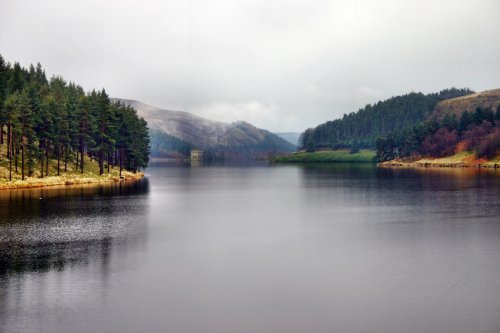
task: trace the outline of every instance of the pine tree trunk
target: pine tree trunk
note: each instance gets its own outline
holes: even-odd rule
[[[40,139],[39,145],[41,153],[40,156],[40,166],[41,178],[45,177],[44,176],[44,146],[43,144],[44,140],[42,139]]]
[[[99,153],[99,164],[100,174],[101,176],[104,172],[104,168],[103,161],[104,158],[103,153],[101,150]]]
[[[79,168],[79,149],[76,149],[75,164],[75,170],[78,170]]]
[[[11,146],[12,144],[12,140],[11,135],[10,126],[9,124],[8,139],[8,153],[11,157],[10,152],[12,148]],[[12,179],[12,158],[9,158],[9,181],[13,180]]]
[[[67,145],[64,149],[64,172],[67,172],[68,156],[68,149]]]
[[[46,162],[45,169],[45,175],[48,176],[49,172],[48,173],[49,167],[48,169],[49,164],[49,160],[48,147],[48,143],[46,140],[45,147],[45,164]]]
[[[15,148],[13,144],[15,141],[17,136],[13,135],[12,140],[13,149],[11,154],[14,156],[15,172],[17,175],[18,171],[18,155],[17,148]]]
[[[28,149],[27,152],[27,157],[28,173],[28,177],[31,177],[33,172],[33,168],[31,155],[32,153],[30,149]]]
[[[40,166],[41,178],[45,177],[44,176],[44,152],[42,148],[42,152],[40,158]]]
[[[7,152],[7,156],[10,160],[11,158],[11,152],[12,148],[11,146],[12,140],[11,125],[9,122],[8,126],[7,141],[8,150]]]
[[[57,174],[59,177],[60,173],[60,148],[58,144],[57,153]]]
[[[81,149],[81,160],[80,165],[82,175],[84,172],[84,148],[82,144]]]
[[[23,142],[22,147],[22,162],[21,166],[22,180],[24,180],[25,176],[25,146]]]
[[[122,177],[122,173],[123,159],[123,147],[121,147],[120,152],[119,159],[120,175],[119,173],[120,179],[120,181]]]

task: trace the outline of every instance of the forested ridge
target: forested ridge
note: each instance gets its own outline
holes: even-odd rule
[[[345,114],[342,118],[327,122],[316,127],[305,131],[301,136],[299,143],[301,147],[313,152],[316,148],[329,148],[336,149],[349,148],[353,149],[364,148],[375,148],[377,138],[386,136],[393,132],[408,129],[427,118],[439,101],[474,93],[470,90],[452,88],[436,93],[426,94],[413,92],[405,95],[390,98],[372,105],[368,105],[356,112]]]
[[[19,63],[9,64],[0,54],[0,163],[8,166],[9,171],[8,180],[12,179],[13,174],[20,174],[23,180],[25,176],[42,178],[47,176],[58,175],[70,168],[78,170],[83,173],[88,159],[97,161],[100,175],[115,167],[135,172],[147,166],[149,159],[149,135],[146,121],[138,117],[134,108],[115,102],[111,102],[105,90],[85,92],[82,87],[57,76],[48,79],[42,66],[38,63],[36,67],[31,64],[28,69],[21,67]]]
[[[490,107],[477,107],[474,112],[466,111],[462,112],[459,118],[455,113],[448,113],[439,119],[432,117],[407,129],[393,132],[386,136],[378,138],[376,144],[376,152],[378,161],[385,161],[400,158],[411,157],[417,159],[423,156],[436,157],[442,157],[465,151],[474,152],[477,158],[483,158],[492,159],[500,153],[500,104],[494,110]]]

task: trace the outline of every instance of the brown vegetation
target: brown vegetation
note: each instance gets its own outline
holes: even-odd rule
[[[500,168],[500,155],[497,156],[491,159],[481,158],[477,158],[474,153],[466,152],[463,152],[450,156],[438,158],[427,157],[416,160],[406,159],[396,159],[379,163],[379,166],[384,167],[428,167],[469,168]]]
[[[437,120],[442,120],[446,114],[454,114],[458,119],[463,113],[467,111],[472,113],[479,107],[484,109],[487,108],[494,110],[500,105],[500,89],[493,89],[495,90],[490,90],[449,99],[439,102],[432,113],[430,117]]]

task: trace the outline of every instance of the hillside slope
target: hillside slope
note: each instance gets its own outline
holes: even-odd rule
[[[421,157],[441,158],[463,153],[470,153],[478,158],[491,161],[499,158],[500,152],[500,88],[457,98],[448,99],[439,103],[428,118],[410,128],[390,133],[386,136],[377,140],[377,160],[382,161],[410,158],[414,160]],[[464,161],[463,165],[470,165],[472,161]],[[441,162],[443,164],[447,164],[446,160]]]
[[[430,116],[435,119],[442,119],[447,114],[453,114],[458,118],[465,112],[475,112],[478,107],[484,109],[489,108],[494,112],[500,104],[500,89],[495,89],[449,99],[439,102]]]
[[[468,89],[461,89],[451,88],[438,93],[426,94],[412,92],[405,95],[393,97],[365,107],[357,111],[346,114],[341,118],[321,124],[314,128],[306,130],[303,134],[299,145],[310,150],[316,147],[341,148],[350,148],[354,146],[365,148],[374,148],[378,137],[387,135],[392,132],[406,129],[427,118],[438,103],[443,100],[474,93]]]
[[[114,100],[133,107],[137,110],[138,115],[144,118],[147,122],[150,130],[166,135],[153,135],[151,139],[152,156],[157,156],[169,152],[181,153],[185,154],[186,150],[195,147],[216,153],[221,153],[228,157],[255,157],[272,152],[290,152],[295,150],[295,146],[268,131],[257,128],[245,122],[227,123],[205,119],[188,112],[167,110],[160,109],[135,100],[119,99],[115,98]],[[163,144],[155,141],[168,136],[168,143]],[[181,141],[175,141],[175,147],[170,144],[173,136]],[[183,149],[175,148],[183,143]],[[159,146],[163,151],[158,151]]]

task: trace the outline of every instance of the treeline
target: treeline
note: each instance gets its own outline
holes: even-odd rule
[[[194,145],[177,137],[170,135],[160,131],[151,129],[150,131],[151,143],[151,156],[156,157],[169,157],[173,155],[180,155],[186,157],[190,155],[190,151],[194,148]]]
[[[313,151],[317,148],[330,148],[334,149],[351,148],[355,150],[362,148],[374,148],[378,137],[386,136],[390,133],[412,127],[426,118],[440,101],[473,93],[471,90],[451,88],[440,92],[425,95],[421,93],[413,93],[388,99],[366,107],[356,112],[345,114],[342,118],[324,123],[313,129],[306,130],[301,136],[299,143],[300,148]]]
[[[149,158],[149,135],[146,121],[138,116],[133,108],[117,103],[112,103],[104,90],[85,93],[83,88],[73,83],[68,83],[61,77],[53,77],[48,81],[40,63],[35,68],[32,64],[28,69],[22,68],[19,63],[9,64],[0,54],[0,144],[1,152],[0,161],[6,158],[9,162],[9,179],[12,179],[12,172],[21,173],[23,180],[26,176],[33,176],[36,168],[38,168],[37,176],[42,177],[51,175],[54,171],[58,176],[62,170],[67,171],[70,162],[83,173],[85,169],[85,155],[99,163],[100,175],[109,170],[111,166],[136,172],[147,165]],[[57,160],[56,170],[52,171],[49,167],[49,160]]]
[[[441,157],[451,155],[460,151],[475,151],[477,157],[494,158],[500,149],[500,104],[495,112],[490,108],[484,108],[479,107],[473,112],[463,112],[459,118],[453,114],[447,114],[440,120],[432,119],[419,123],[411,128],[391,133],[385,137],[378,138],[376,144],[376,152],[378,161],[383,161],[413,156],[417,158],[421,156]]]

